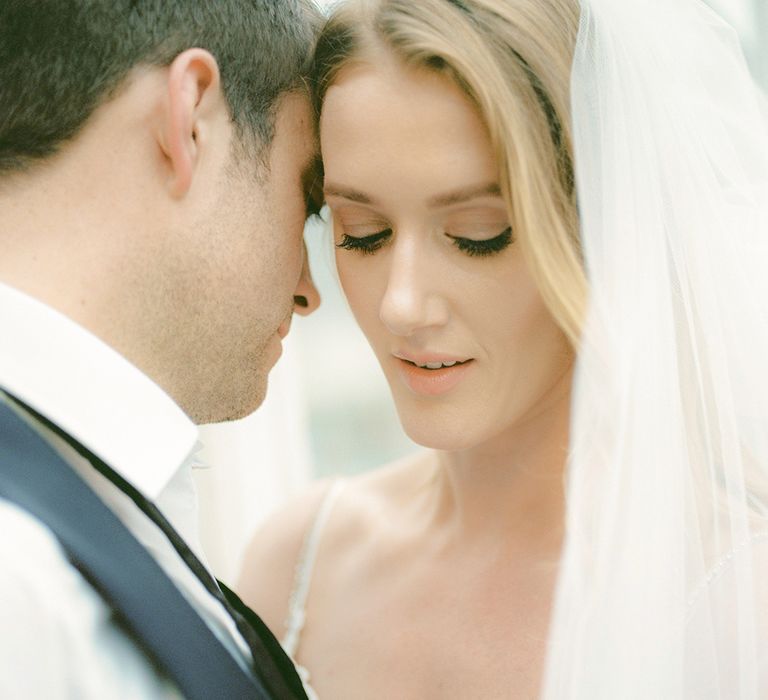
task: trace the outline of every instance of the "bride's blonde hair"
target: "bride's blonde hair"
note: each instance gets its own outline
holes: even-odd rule
[[[500,185],[508,206],[513,226],[543,298],[557,322],[575,346],[578,338],[587,294],[580,247],[572,158],[569,98],[570,72],[579,19],[578,3],[573,0],[350,0],[335,8],[320,37],[316,53],[315,84],[318,112],[325,94],[341,69],[353,63],[372,61],[383,46],[407,65],[441,72],[457,83],[477,106],[488,129],[500,169]]]

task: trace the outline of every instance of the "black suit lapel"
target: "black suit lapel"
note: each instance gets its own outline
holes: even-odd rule
[[[192,700],[209,700],[213,698],[253,698],[259,700],[290,697],[269,693],[261,681],[242,669],[151,557],[117,518],[57,453],[4,403],[0,400],[0,496],[17,504],[42,522],[53,531],[70,559],[119,615],[126,628],[144,652],[175,682],[186,697]]]

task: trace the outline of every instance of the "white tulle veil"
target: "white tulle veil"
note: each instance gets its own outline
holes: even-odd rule
[[[572,76],[574,145],[583,247],[590,288],[588,311],[577,361],[567,485],[567,533],[555,603],[543,696],[548,700],[758,700],[768,698],[768,118],[733,31],[699,0],[584,0]]]

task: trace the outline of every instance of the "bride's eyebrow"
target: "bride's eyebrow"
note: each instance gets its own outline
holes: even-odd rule
[[[343,198],[361,204],[374,204],[375,202],[373,198],[362,192],[353,188],[326,183],[323,190],[325,196],[333,196]]]
[[[432,197],[428,201],[428,205],[432,208],[450,206],[466,202],[481,197],[492,197],[501,195],[500,186],[496,182],[479,185],[473,185]],[[357,203],[369,205],[376,203],[374,199],[363,192],[350,187],[326,183],[324,190],[325,196],[333,196],[343,198]]]
[[[450,206],[463,203],[481,197],[486,197],[501,196],[500,186],[496,183],[487,183],[482,185],[474,185],[466,187],[430,198],[428,202],[429,206],[434,208]]]

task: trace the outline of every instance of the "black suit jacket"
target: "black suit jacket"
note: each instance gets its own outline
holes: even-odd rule
[[[254,674],[244,672],[154,560],[119,520],[65,461],[23,420],[6,404],[0,400],[0,496],[17,504],[47,526],[57,537],[70,560],[112,608],[125,629],[152,662],[176,683],[184,695],[192,700],[230,699],[235,700],[307,700],[301,682],[292,663],[263,622],[230,591],[222,587],[231,605],[244,615],[261,640],[263,652],[254,656]]]

